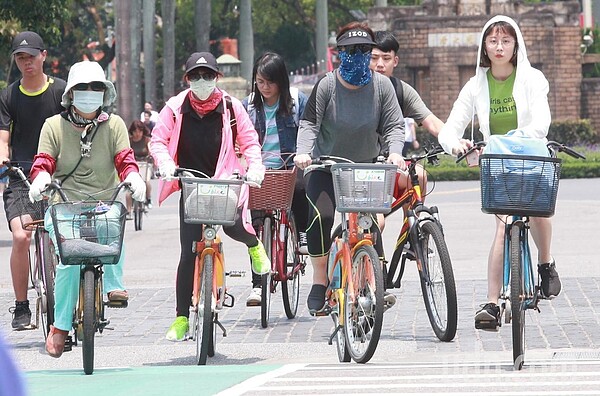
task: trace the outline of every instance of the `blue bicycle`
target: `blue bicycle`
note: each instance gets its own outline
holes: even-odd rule
[[[541,299],[545,299],[541,292],[540,279],[535,274],[529,246],[529,217],[549,217],[554,214],[560,176],[561,160],[555,156],[557,152],[563,152],[575,158],[586,159],[583,155],[559,143],[551,141],[546,144],[550,152],[550,157],[502,154],[484,154],[479,157],[482,211],[489,214],[506,215],[504,240],[503,283],[500,299],[500,317],[504,317],[506,323],[512,323],[513,364],[515,370],[520,370],[524,364],[525,344],[525,311],[532,308],[539,312],[538,304]],[[457,162],[485,146],[486,142],[478,142],[468,151],[457,159]],[[478,328],[485,328],[485,323],[481,323]]]

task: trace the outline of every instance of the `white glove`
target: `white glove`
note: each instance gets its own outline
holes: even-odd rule
[[[146,201],[146,183],[137,172],[130,172],[124,181],[130,183],[130,188],[132,192],[132,198],[137,201],[142,202]]]
[[[51,175],[47,172],[40,172],[31,184],[29,191],[29,198],[31,202],[39,201],[43,199],[42,193],[51,182]]]
[[[264,171],[261,170],[249,169],[247,173],[246,174],[246,179],[249,183],[253,183],[258,185],[259,186],[260,186],[264,178]]]
[[[163,161],[159,168],[160,177],[168,181],[172,180],[174,177],[175,172],[176,168],[175,163],[171,160],[165,160],[167,161]]]

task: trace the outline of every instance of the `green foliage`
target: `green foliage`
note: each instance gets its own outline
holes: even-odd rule
[[[586,156],[586,160],[576,159],[571,157],[563,153],[559,153],[558,157],[562,159],[561,176],[562,179],[577,178],[595,178],[600,177],[600,151],[597,147],[591,146],[572,146],[576,151]],[[455,158],[448,155],[440,155],[440,162],[438,166],[425,166],[430,179],[438,181],[479,180],[479,167],[469,168],[464,160],[456,165]]]
[[[548,139],[560,142],[570,146],[600,143],[600,136],[593,129],[590,120],[582,119],[580,120],[570,120],[551,123],[548,134]]]

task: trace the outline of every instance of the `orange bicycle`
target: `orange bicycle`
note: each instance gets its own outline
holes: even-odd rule
[[[373,232],[375,221],[373,215],[377,213],[387,213],[391,208],[396,169],[396,165],[378,163],[374,164],[352,163],[343,158],[327,156],[317,160],[305,170],[305,174],[319,168],[329,169],[332,175],[336,202],[336,209],[341,215],[341,226],[338,231],[333,233],[332,245],[329,253],[328,270],[329,283],[326,293],[327,302],[322,310],[316,313],[317,316],[330,315],[334,322],[334,329],[329,340],[329,344],[336,340],[338,357],[341,362],[349,362],[351,359],[358,363],[366,363],[371,359],[377,347],[382,328],[384,305],[383,297],[384,289],[383,269],[374,245],[377,233]]]
[[[202,172],[190,169],[178,168],[175,173],[181,182],[184,205],[184,222],[191,224],[204,224],[201,239],[193,244],[192,249],[196,255],[193,284],[192,303],[191,338],[196,341],[196,360],[198,365],[205,365],[208,357],[214,356],[216,348],[216,325],[223,331],[223,337],[227,336],[226,330],[217,317],[224,307],[233,307],[235,300],[233,296],[227,292],[226,283],[226,276],[242,276],[242,272],[226,272],[222,240],[218,235],[219,228],[224,225],[228,226],[235,224],[238,203],[241,187],[243,182],[241,178],[232,180],[222,180],[212,179]]]

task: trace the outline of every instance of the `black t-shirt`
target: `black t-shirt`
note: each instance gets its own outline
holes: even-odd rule
[[[222,129],[223,125],[222,116],[224,110],[222,100],[217,108],[203,117],[200,117],[192,108],[188,97],[187,96],[181,108],[181,112],[183,116],[179,141],[177,150],[179,166],[185,168],[195,169],[203,172],[210,177],[214,176],[222,141]]]
[[[138,161],[146,160],[149,154],[148,144],[150,140],[147,136],[143,136],[140,140],[136,142],[130,139],[130,145],[134,152],[134,158]]]
[[[20,88],[20,80],[15,82],[0,92],[0,129],[10,131],[11,161],[24,161],[23,168],[28,172],[30,168],[30,163],[37,153],[39,137],[43,123],[48,118],[59,113],[64,110],[61,104],[62,95],[66,87],[66,81],[53,77],[48,77],[48,86],[40,92],[33,95],[23,93]]]

